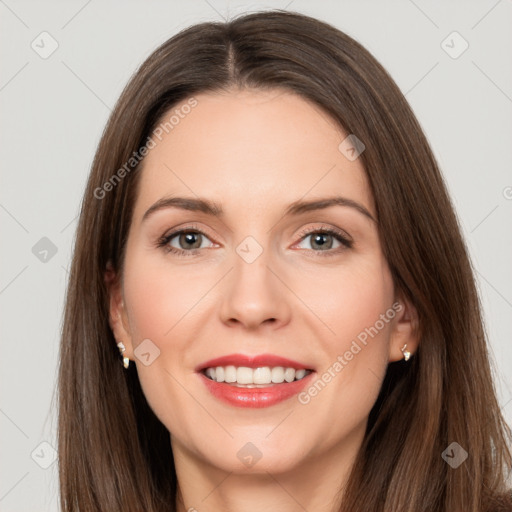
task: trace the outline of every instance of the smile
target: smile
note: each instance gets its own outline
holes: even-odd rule
[[[197,373],[211,395],[221,401],[233,406],[255,408],[268,407],[279,403],[296,395],[310,382],[315,371],[309,368],[303,363],[268,354],[253,356],[238,354],[234,354],[208,361],[196,368]]]

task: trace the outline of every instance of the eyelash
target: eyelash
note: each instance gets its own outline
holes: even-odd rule
[[[318,227],[305,229],[300,235],[300,242],[311,234],[323,234],[332,236],[341,243],[344,247],[332,250],[320,251],[311,249],[315,254],[315,256],[326,257],[332,256],[342,251],[353,247],[353,241],[348,238],[342,231],[329,227]],[[181,257],[187,257],[191,255],[195,255],[202,249],[193,249],[187,251],[170,246],[169,242],[177,235],[188,233],[201,234],[208,238],[208,235],[194,225],[190,225],[163,236],[157,240],[157,247],[162,249],[168,253],[172,253],[176,256]]]

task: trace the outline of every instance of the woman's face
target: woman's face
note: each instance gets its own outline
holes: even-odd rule
[[[145,159],[128,239],[121,287],[111,294],[111,322],[118,342],[122,340],[135,364],[145,396],[156,415],[170,432],[175,459],[236,472],[282,472],[300,468],[306,461],[311,465],[353,458],[363,438],[369,413],[379,393],[388,362],[402,358],[401,348],[409,339],[408,309],[398,303],[390,273],[379,243],[375,209],[361,160],[341,142],[347,137],[325,113],[299,96],[283,91],[246,91],[197,95],[194,108],[181,108],[187,101],[171,109],[181,113],[160,137]],[[210,380],[202,370],[215,366],[215,378],[251,382],[286,381],[250,387]],[[288,211],[292,205],[338,198],[345,198],[327,207],[303,207]],[[216,204],[221,213],[192,208],[198,200]],[[167,199],[180,197],[190,201],[185,209],[183,201],[170,204]],[[313,370],[301,380],[287,381],[302,376],[300,370]],[[211,362],[227,355],[235,358]],[[172,235],[178,229],[191,233]]]

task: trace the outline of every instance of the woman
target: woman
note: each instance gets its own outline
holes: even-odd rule
[[[133,76],[113,111],[98,148],[83,201],[69,283],[62,338],[59,383],[59,453],[62,510],[205,511],[279,509],[283,511],[483,511],[512,510],[506,475],[511,465],[510,430],[501,415],[493,384],[480,308],[469,259],[443,180],[421,129],[399,89],[372,56],[354,40],[325,23],[296,13],[273,11],[242,16],[227,23],[203,23],[184,30],[157,49]]]

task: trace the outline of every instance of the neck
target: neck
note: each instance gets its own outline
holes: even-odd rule
[[[276,473],[267,468],[255,466],[245,472],[236,469],[232,471],[216,467],[204,459],[200,459],[172,437],[171,440],[179,488],[176,505],[177,512],[259,512],[267,510],[278,510],[282,512],[295,512],[302,510],[321,512],[334,512],[340,510],[345,485],[364,436],[365,424],[353,433],[350,439],[344,438],[343,442],[323,453],[304,457],[300,464],[285,472]]]

